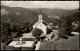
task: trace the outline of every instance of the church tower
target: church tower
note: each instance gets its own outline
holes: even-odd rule
[[[40,15],[38,15],[39,19],[39,21],[42,21],[42,13],[40,8]],[[40,7],[41,7],[41,6],[40,5]]]
[[[42,21],[42,15],[39,15],[39,21]]]

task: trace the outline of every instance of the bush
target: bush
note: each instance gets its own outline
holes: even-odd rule
[[[62,35],[62,38],[67,39],[68,39],[67,35]]]
[[[18,36],[17,33],[18,32],[12,32],[11,35],[12,33],[12,38],[14,38]]]
[[[30,33],[32,31],[33,27],[31,25],[29,28]]]
[[[47,28],[47,34],[51,33],[53,31],[51,29]]]
[[[71,34],[71,32],[72,26],[70,21],[64,21],[59,28],[59,37],[66,37],[66,34],[67,36]]]
[[[60,36],[58,37],[62,37],[65,33],[65,31],[64,27],[60,27],[59,30],[58,35]]]
[[[32,30],[32,34],[34,37],[38,37],[44,32],[40,29],[36,28]]]

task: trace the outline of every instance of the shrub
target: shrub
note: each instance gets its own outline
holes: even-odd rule
[[[47,28],[47,34],[51,33],[53,31],[51,29]]]
[[[58,34],[60,38],[64,38],[67,39],[67,38],[66,34],[67,36],[66,31],[67,33],[66,28],[66,23],[64,23],[66,22],[62,23],[61,27],[59,27],[59,30]]]
[[[11,32],[12,36],[10,37],[15,38],[17,35],[18,37],[17,32]]]
[[[64,35],[63,33],[62,38],[67,39],[68,39],[67,35]]]
[[[38,37],[44,32],[40,29],[36,28],[32,30],[32,34],[34,37]]]
[[[29,28],[30,33],[32,31],[33,27],[31,25]]]

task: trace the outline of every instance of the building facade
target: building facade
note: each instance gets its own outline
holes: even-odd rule
[[[38,28],[42,30],[45,36],[47,33],[47,27],[48,23],[44,21],[43,22],[42,15],[39,15],[39,20],[33,25],[33,29],[36,28]]]

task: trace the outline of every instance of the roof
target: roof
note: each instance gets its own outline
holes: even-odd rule
[[[47,26],[49,24],[47,22],[43,21],[42,23]]]
[[[39,21],[37,22],[33,25],[34,27],[38,25],[38,24],[42,22],[46,27],[48,24],[47,22],[43,21]]]

